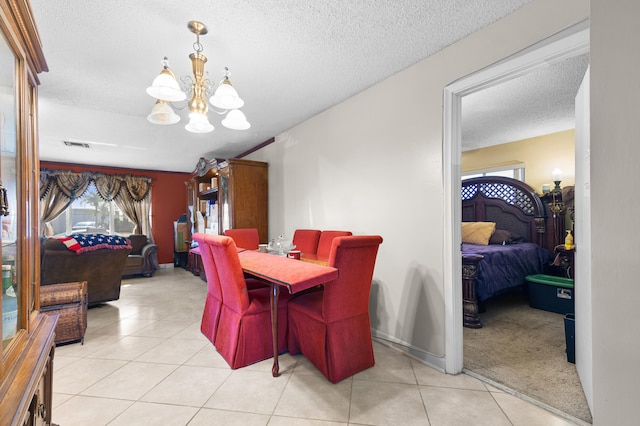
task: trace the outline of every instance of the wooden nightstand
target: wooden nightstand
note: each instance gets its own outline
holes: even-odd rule
[[[554,262],[548,269],[547,273],[551,275],[560,276],[567,278],[574,278],[575,265],[574,262],[574,249],[567,250],[564,245],[557,245],[554,249]]]

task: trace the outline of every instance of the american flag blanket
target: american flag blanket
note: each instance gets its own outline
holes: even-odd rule
[[[69,249],[79,254],[86,252],[105,248],[108,249],[131,249],[132,247],[129,239],[127,238],[116,235],[94,234],[75,234],[75,233],[68,236],[56,238],[59,240]]]

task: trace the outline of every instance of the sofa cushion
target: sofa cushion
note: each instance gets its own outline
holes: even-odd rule
[[[144,246],[148,243],[148,239],[146,235],[138,234],[133,234],[128,237],[131,242],[132,247],[131,252],[132,255],[140,255]]]
[[[145,260],[143,256],[141,255],[136,255],[130,254],[127,259],[125,268],[133,267],[140,268],[144,265]]]

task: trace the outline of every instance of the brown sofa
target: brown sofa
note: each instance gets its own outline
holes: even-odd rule
[[[105,248],[78,254],[70,250],[60,241],[54,238],[42,239],[41,250],[41,285],[87,281],[88,301],[89,306],[118,299],[120,294],[120,287],[122,274],[130,249],[109,249]]]
[[[146,277],[151,277],[156,268],[154,254],[158,252],[158,248],[156,244],[149,242],[147,235],[137,234],[132,234],[127,237],[131,242],[132,249],[127,259],[122,275],[124,276],[141,274]]]

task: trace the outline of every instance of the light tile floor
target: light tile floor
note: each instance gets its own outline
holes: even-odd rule
[[[61,426],[138,425],[274,425],[278,426],[299,425],[319,426],[326,425],[569,425],[573,423],[468,375],[445,375],[382,344],[374,342],[376,365],[337,384],[331,384],[302,356],[280,356],[281,377],[271,377],[271,359],[237,370],[231,370],[209,341],[200,332],[200,319],[206,293],[206,283],[183,269],[169,267],[157,271],[152,278],[135,278],[123,280],[120,300],[89,309],[87,330],[84,346],[79,343],[57,347],[54,362],[54,386],[53,421]]]

